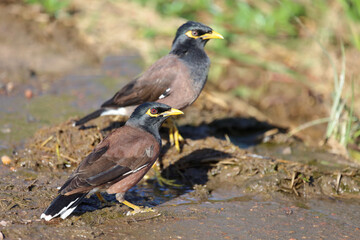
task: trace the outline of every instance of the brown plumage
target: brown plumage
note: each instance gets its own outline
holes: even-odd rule
[[[146,71],[140,76],[130,82],[120,90],[110,99],[101,105],[101,108],[77,121],[73,124],[76,126],[81,125],[95,118],[105,115],[129,115],[136,106],[145,102],[158,102],[163,103],[178,109],[183,109],[192,104],[197,98],[205,85],[210,65],[210,61],[204,50],[206,43],[211,39],[217,38],[222,39],[223,37],[206,25],[196,22],[190,21],[180,26],[177,32],[170,53],[157,61]]]
[[[88,192],[94,188],[101,190],[105,190],[109,188],[114,189],[113,185],[123,179],[118,186],[116,191],[106,191],[111,194],[113,193],[125,192],[140,181],[143,176],[157,159],[160,147],[156,138],[150,133],[145,130],[126,125],[112,133],[99,144],[95,148],[80,164],[72,177],[70,177],[60,190],[60,194],[67,195],[82,192]],[[130,173],[137,170],[143,174],[137,178],[137,182],[129,181],[130,177],[125,177]]]
[[[59,195],[50,205],[40,217],[48,220],[58,216],[65,218],[72,212],[86,195],[101,191],[106,191],[110,194],[116,193],[116,198],[121,202],[127,203],[123,198],[124,193],[138,183],[155,162],[160,152],[161,144],[161,139],[159,133],[159,129],[164,120],[173,115],[183,114],[182,112],[167,105],[159,103],[144,103],[135,109],[130,118],[124,126],[114,131],[100,143],[95,148],[79,165],[79,166],[59,190]],[[136,205],[136,210],[140,210]]]
[[[153,65],[142,75],[128,84],[115,94],[114,97],[102,104],[101,108],[117,108],[120,106],[133,106],[146,101],[154,101],[161,102],[178,109],[182,109],[186,107],[194,101],[195,92],[188,80],[190,77],[190,71],[181,61],[177,56],[171,54],[164,57],[159,60]],[[180,89],[183,91],[171,91],[171,89]],[[158,99],[163,94],[164,98]],[[165,91],[170,88],[169,92]]]

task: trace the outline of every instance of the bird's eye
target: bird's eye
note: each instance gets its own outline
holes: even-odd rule
[[[157,114],[158,112],[158,110],[154,108],[153,108],[150,110],[151,114]]]
[[[192,32],[193,37],[194,36],[198,36],[199,35],[198,31],[194,30]]]

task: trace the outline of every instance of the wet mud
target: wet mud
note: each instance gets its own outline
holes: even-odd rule
[[[11,166],[1,166],[1,205],[2,233],[10,239],[26,237],[49,239],[56,238],[79,239],[107,238],[112,239],[160,239],[164,238],[177,239],[181,238],[190,239],[226,238],[231,239],[266,239],[270,236],[281,239],[286,236],[305,239],[313,239],[314,233],[319,239],[331,237],[355,239],[359,231],[359,219],[348,208],[355,209],[359,206],[360,170],[355,167],[349,167],[345,159],[339,160],[333,165],[312,164],[304,163],[295,159],[288,160],[257,154],[239,147],[230,141],[237,136],[230,133],[241,132],[241,123],[236,130],[225,131],[219,120],[197,126],[180,125],[180,129],[186,141],[180,154],[167,141],[167,128],[162,129],[163,141],[163,150],[159,162],[162,176],[172,181],[174,186],[160,185],[155,178],[156,174],[152,171],[134,188],[125,195],[127,199],[137,204],[155,208],[157,212],[137,215],[130,217],[126,216],[128,208],[117,203],[113,195],[103,194],[109,204],[102,204],[94,195],[79,206],[74,215],[65,220],[56,219],[48,223],[39,220],[39,216],[56,195],[57,190],[82,158],[91,151],[94,146],[113,129],[122,125],[125,120],[115,121],[110,117],[94,120],[87,128],[79,129],[72,126],[72,120],[39,130],[15,156]],[[281,129],[275,130],[269,125],[259,121],[253,145],[276,144],[273,139],[286,139]],[[282,144],[289,147],[302,145],[301,140],[288,138]],[[310,159],[314,161],[331,161],[329,155],[323,159]],[[266,134],[269,128],[279,137]],[[344,207],[351,213],[341,212]],[[192,108],[196,108],[201,104],[201,100]],[[240,145],[249,144],[249,140]]]

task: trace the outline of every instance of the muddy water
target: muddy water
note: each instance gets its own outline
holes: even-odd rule
[[[48,81],[42,81],[36,77],[29,78],[26,84],[16,85],[14,89],[9,93],[0,94],[0,153],[9,153],[18,146],[24,143],[24,139],[26,139],[33,135],[36,130],[43,126],[59,123],[75,116],[80,116],[98,107],[101,102],[108,98],[130,78],[140,73],[142,61],[138,55],[134,54],[120,56],[110,56],[105,59],[104,63],[101,67],[80,69],[70,75],[62,77],[50,85]],[[28,100],[24,95],[25,90],[32,90],[34,97]]]
[[[63,221],[57,220],[47,223],[39,220],[39,216],[56,194],[56,188],[64,182],[77,163],[58,158],[51,150],[57,141],[50,141],[43,149],[37,148],[36,142],[42,143],[51,136],[57,136],[63,155],[77,161],[89,151],[102,135],[107,135],[106,124],[113,122],[112,118],[97,120],[92,124],[101,126],[102,131],[93,128],[80,131],[69,127],[67,120],[91,111],[108,98],[130,78],[141,72],[141,60],[135,53],[124,56],[109,56],[98,69],[82,69],[58,80],[46,88],[33,82],[17,88],[9,95],[0,95],[0,154],[16,151],[19,156],[12,156],[16,161],[11,166],[16,170],[12,172],[8,166],[0,165],[0,231],[9,239],[212,239],[358,239],[360,232],[359,201],[360,173],[356,166],[348,167],[350,163],[336,155],[332,155],[320,149],[308,149],[297,139],[275,140],[263,136],[273,127],[268,124],[251,119],[247,119],[218,107],[204,107],[207,99],[202,97],[197,103],[186,111],[186,116],[179,120],[180,129],[187,141],[180,155],[166,143],[166,133],[161,161],[162,175],[181,185],[177,187],[161,186],[154,178],[154,173],[127,193],[126,198],[137,204],[155,208],[158,212],[126,217],[127,208],[116,203],[113,195],[103,196],[109,201],[107,205],[102,204],[94,197],[85,200],[72,217]],[[78,149],[79,155],[62,145],[62,138],[54,133],[59,132],[70,135],[81,140],[88,148]],[[30,88],[36,93],[32,99],[23,98],[23,90]],[[49,126],[40,133],[39,127]]]

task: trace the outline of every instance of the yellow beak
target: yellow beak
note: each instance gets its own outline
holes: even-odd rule
[[[160,114],[164,116],[179,115],[184,114],[183,112],[177,109],[173,108],[171,108],[171,109]]]
[[[215,31],[210,32],[212,33],[207,33],[203,35],[199,36],[203,39],[224,39],[224,37],[222,35]]]

